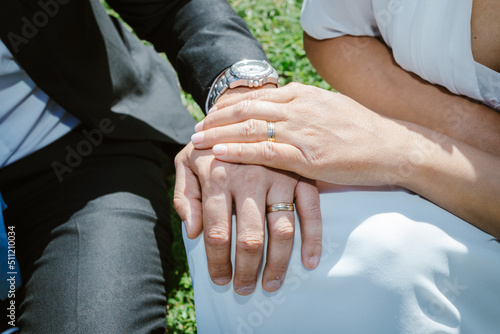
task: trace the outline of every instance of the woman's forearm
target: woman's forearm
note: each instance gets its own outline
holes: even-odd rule
[[[404,158],[401,166],[394,166],[398,184],[412,190],[493,235],[500,238],[500,158],[500,113],[466,98],[452,94],[443,88],[426,82],[419,77],[402,69],[394,60],[390,50],[384,43],[373,37],[359,37],[347,36],[321,41],[314,40],[306,35],[304,41],[308,57],[320,75],[336,89],[374,111],[391,118],[404,121],[399,123],[401,132],[399,152]]]
[[[401,157],[399,165],[392,167],[391,174],[397,184],[413,191],[460,217],[497,238],[500,238],[500,158],[464,143],[418,125],[405,122],[395,121],[402,135],[397,149]]]
[[[419,77],[402,69],[395,61],[390,50],[384,43],[373,37],[363,37],[347,36],[319,41],[305,35],[304,43],[308,57],[320,75],[334,88],[380,114],[420,125],[476,147],[484,151],[500,156],[500,114],[483,105],[453,94],[441,87],[426,82]]]

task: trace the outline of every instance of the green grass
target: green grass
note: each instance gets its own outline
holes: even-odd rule
[[[302,30],[300,24],[300,11],[302,4],[302,0],[229,0],[235,10],[247,23],[251,31],[262,44],[270,61],[277,70],[280,76],[280,84],[284,85],[293,81],[313,85],[326,89],[330,89],[329,85],[320,78],[310,64],[305,55],[302,42]],[[176,213],[172,210],[172,219],[174,230],[174,242],[172,246],[172,256],[173,268],[169,282],[173,288],[168,296],[167,315],[167,333],[184,334],[196,333],[196,327],[194,303],[194,299],[181,232],[181,223]],[[194,101],[189,94],[183,93],[182,99],[190,112],[197,120],[201,120],[204,116],[199,107]],[[171,198],[173,192],[174,176],[171,176],[168,180]],[[118,17],[116,13],[104,3],[109,13]]]
[[[262,44],[270,61],[277,70],[280,76],[280,80],[281,86],[293,81],[318,86],[327,89],[329,87],[317,74],[310,64],[305,55],[302,40],[302,30],[300,26],[300,11],[302,4],[302,0],[279,0],[275,1],[265,0],[231,0],[230,2],[236,11],[247,23],[252,32]]]

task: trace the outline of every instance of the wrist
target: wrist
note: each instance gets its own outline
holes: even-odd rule
[[[227,91],[242,87],[249,88],[257,88],[269,84],[274,84],[275,86],[279,86],[279,78],[275,69],[265,60],[241,60],[225,70],[216,78],[209,91],[205,106],[205,112],[207,112],[217,101]]]
[[[419,182],[421,172],[427,158],[427,154],[431,147],[425,143],[425,138],[419,133],[412,131],[411,128],[414,124],[393,120],[388,132],[390,139],[388,143],[390,154],[385,155],[381,163],[385,166],[387,182],[386,183],[392,185],[400,186],[408,189],[412,189],[415,182]]]
[[[229,89],[225,91],[225,92],[221,94],[217,101],[222,101],[233,95],[235,95],[244,94],[254,90],[261,89],[273,89],[278,87],[274,84],[269,83],[267,84],[266,84],[261,87],[254,88],[246,87],[238,87],[233,89]]]

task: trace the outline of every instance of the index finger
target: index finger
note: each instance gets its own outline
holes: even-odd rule
[[[237,123],[251,119],[259,120],[274,121],[274,122],[281,121],[286,119],[286,115],[284,112],[284,108],[280,108],[280,104],[271,101],[249,100],[244,100],[228,106],[223,109],[211,113],[206,116],[205,119],[198,123],[195,128],[196,132],[204,131],[213,128]]]
[[[276,104],[285,104],[290,102],[299,94],[302,84],[292,83],[280,88],[274,89],[256,90],[248,93],[231,96],[219,102],[209,110],[208,115],[194,128],[198,132],[216,126],[231,124],[252,118],[270,121],[278,121],[286,119],[286,114],[278,113],[274,110]]]
[[[209,114],[215,111],[217,111],[245,100],[260,100],[273,102],[280,103],[286,103],[292,100],[289,93],[290,89],[297,86],[296,82],[282,87],[275,89],[265,89],[253,90],[247,93],[241,94],[232,95],[218,102],[209,110]]]

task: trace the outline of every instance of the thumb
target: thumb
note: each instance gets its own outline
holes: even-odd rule
[[[183,162],[176,162],[176,176],[173,202],[175,210],[185,225],[187,236],[191,239],[195,238],[202,232],[202,210],[200,185],[197,177],[191,169]]]

